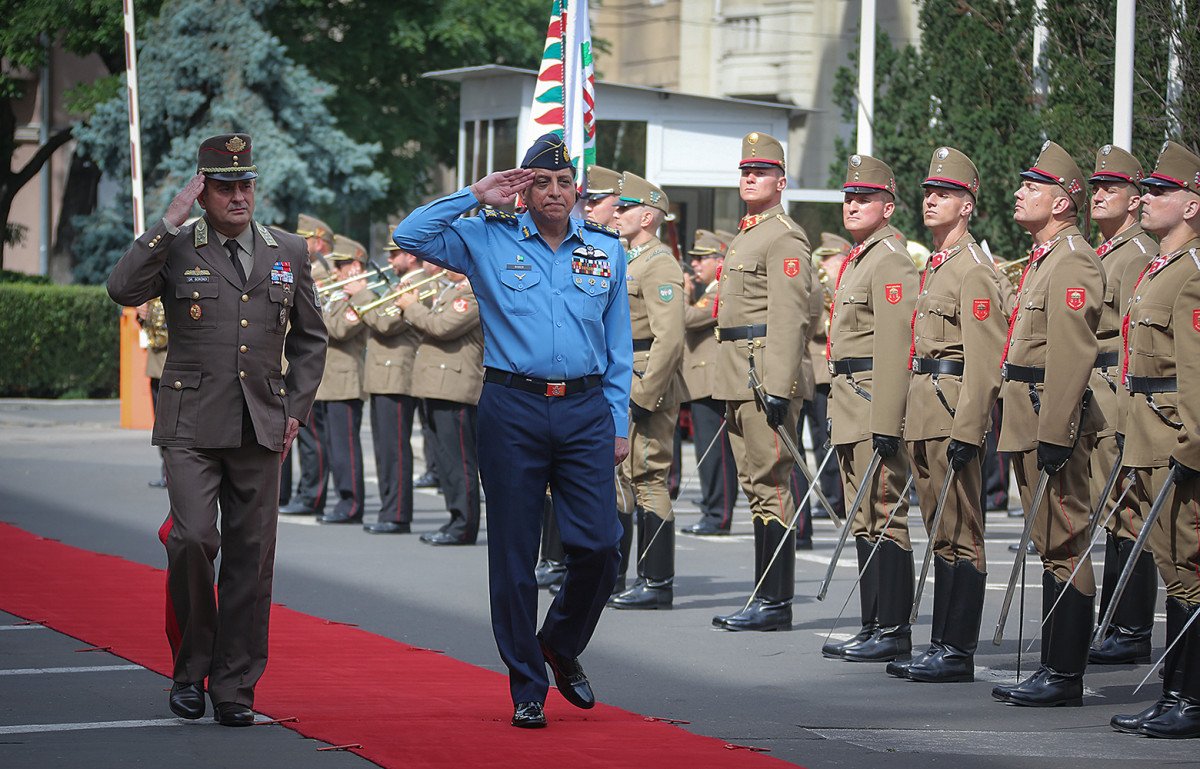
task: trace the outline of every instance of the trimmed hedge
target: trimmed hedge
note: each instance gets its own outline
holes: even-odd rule
[[[115,398],[119,388],[119,307],[108,296],[104,287],[44,285],[25,283],[0,284],[0,397],[83,398]]]

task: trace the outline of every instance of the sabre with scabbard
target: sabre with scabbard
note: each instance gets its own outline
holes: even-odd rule
[[[920,576],[916,585],[913,606],[909,619],[909,625],[915,624],[918,615],[926,581],[934,552],[936,540],[944,510],[945,505],[956,471],[952,466],[947,469],[947,473],[937,501],[928,536],[927,550],[924,557]]]
[[[1112,493],[1120,474],[1123,458],[1123,443],[1118,448],[1118,452],[1107,478],[1105,485],[1090,519],[1088,530],[1088,539],[1091,541],[1106,501]]]
[[[846,508],[846,519],[843,525],[836,545],[828,567],[817,594],[817,600],[824,600],[841,554],[845,546],[855,517],[864,499],[882,460],[879,450],[875,448],[862,479],[858,490],[851,506]]]
[[[1124,591],[1130,579],[1141,553],[1144,548],[1158,516],[1169,498],[1177,480],[1177,469],[1172,466],[1160,491],[1143,521],[1142,528],[1129,553],[1127,562],[1116,583],[1106,611],[1092,639],[1093,648],[1102,643]]]
[[[1026,520],[1018,550],[1008,582],[992,643],[999,646],[1002,642],[1005,626],[1018,579],[1023,573],[1027,550],[1043,499],[1051,476],[1049,470],[1044,467],[1041,472],[1032,502],[1031,508],[1026,510]]]

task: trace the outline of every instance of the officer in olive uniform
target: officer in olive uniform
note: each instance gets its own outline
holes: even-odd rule
[[[168,554],[166,628],[174,661],[169,708],[178,716],[195,720],[205,713],[205,679],[218,723],[228,726],[251,726],[255,687],[266,666],[277,519],[280,460],[309,411],[323,365],[325,338],[302,240],[253,221],[256,169],[252,160],[250,135],[230,134],[207,138],[198,150],[198,172],[171,203],[163,219],[134,241],[107,279],[109,295],[121,305],[136,306],[161,296],[172,338],[162,376],[152,443],[163,448],[169,479],[170,514],[158,532]],[[203,218],[185,225],[195,201],[206,211]],[[221,553],[220,579],[214,592],[214,558]],[[285,353],[290,365],[285,376],[279,366]]]
[[[685,287],[692,284],[697,294],[685,309],[685,346],[682,372],[692,417],[693,440],[702,495],[700,522],[681,529],[684,533],[705,536],[729,534],[738,494],[737,469],[724,425],[725,403],[712,398],[719,345],[713,332],[716,325],[715,303],[718,286],[717,278],[729,245],[712,231],[696,230],[693,247],[689,251],[693,277],[685,276]]]
[[[1104,304],[1097,332],[1099,351],[1090,384],[1094,397],[1109,422],[1099,434],[1091,459],[1091,499],[1093,507],[1099,505],[1109,473],[1120,470],[1125,414],[1130,401],[1120,384],[1120,355],[1122,347],[1122,319],[1135,282],[1149,260],[1158,255],[1158,246],[1140,226],[1142,166],[1133,156],[1119,147],[1107,144],[1098,151],[1092,177],[1091,215],[1105,240],[1096,250],[1107,276]],[[1157,583],[1152,554],[1147,549],[1141,553],[1103,644],[1089,652],[1090,664],[1123,664],[1149,661]],[[1130,489],[1122,506],[1109,517],[1099,614],[1104,616],[1110,597],[1137,537],[1145,510],[1140,507],[1135,489]],[[1117,483],[1101,515],[1108,515],[1113,500],[1121,497],[1125,483]]]
[[[1125,465],[1136,469],[1135,487],[1144,500],[1156,498],[1173,468],[1176,483],[1151,532],[1150,543],[1166,589],[1166,643],[1176,642],[1165,659],[1162,696],[1142,713],[1115,716],[1110,723],[1115,729],[1153,737],[1200,738],[1200,620],[1183,629],[1200,608],[1200,503],[1197,496],[1200,489],[1200,157],[1175,142],[1165,143],[1153,174],[1143,180],[1147,193],[1143,199],[1142,226],[1160,238],[1160,254],[1141,271],[1125,321],[1128,326],[1124,382],[1130,401],[1125,419]]]
[[[441,488],[451,519],[437,531],[421,534],[421,541],[433,545],[471,545],[476,542],[480,523],[480,493],[477,451],[477,407],[483,383],[483,333],[480,325],[479,308],[470,284],[463,275],[442,270],[430,262],[424,267],[428,274],[442,273],[436,285],[439,290],[430,306],[421,305],[414,291],[401,294],[396,301],[405,321],[423,335],[416,352],[412,381],[413,395],[424,399],[425,414],[431,430],[441,479]]]
[[[748,212],[739,222],[739,233],[730,244],[718,286],[718,359],[713,398],[726,401],[726,423],[742,486],[750,501],[755,540],[755,583],[763,585],[749,607],[729,615],[715,616],[712,624],[721,629],[767,631],[791,628],[795,561],[795,531],[785,532],[796,509],[789,482],[794,463],[775,430],[786,430],[794,440],[801,402],[803,348],[808,338],[808,313],[813,271],[806,232],[785,213],[781,198],[787,184],[783,146],[773,136],[751,131],[742,141],[739,192]],[[752,364],[763,389],[761,395],[747,385]]]
[[[671,251],[655,234],[669,212],[669,201],[662,189],[627,171],[622,177],[614,225],[627,244],[627,286],[633,341],[633,377],[630,398],[630,454],[617,468],[617,509],[625,532],[635,524],[638,534],[637,579],[632,587],[614,596],[609,604],[619,609],[647,609],[670,608],[673,600],[674,556],[674,514],[667,486],[675,430],[683,389],[681,370],[684,344],[684,312],[683,271]],[[619,582],[630,559],[629,551],[623,551]]]
[[[325,404],[326,415],[325,449],[338,502],[334,510],[318,518],[322,524],[362,523],[365,501],[364,464],[361,447],[364,353],[369,331],[356,307],[370,303],[376,296],[368,289],[363,267],[367,260],[366,250],[359,242],[337,234],[331,256],[337,280],[363,276],[326,296],[323,315],[328,333],[329,343],[324,376],[316,398]]]
[[[329,466],[325,446],[325,402],[315,401],[297,439],[300,475],[294,498],[280,508],[280,514],[322,515],[324,511],[329,474]],[[315,282],[329,280],[332,268],[327,257],[333,248],[334,233],[326,223],[310,215],[300,213],[295,233],[305,239],[311,273]],[[285,475],[290,486],[290,455],[284,460],[289,471]]]
[[[403,318],[402,311],[392,303],[387,302],[362,313],[362,321],[368,328],[364,388],[370,396],[372,437],[380,498],[380,511],[376,522],[364,525],[364,530],[373,534],[401,534],[410,532],[413,512],[413,455],[411,442],[413,418],[419,400],[412,393],[412,375],[414,358],[421,339],[420,333]],[[423,274],[412,256],[389,241],[385,248],[392,271],[398,280],[410,281]]]
[[[995,686],[992,696],[1007,703],[1033,706],[1080,705],[1093,617],[1095,583],[1090,561],[1079,571],[1071,585],[1066,582],[1081,558],[1089,558],[1088,526],[1091,510],[1089,462],[1096,435],[1105,426],[1105,416],[1088,391],[1098,348],[1096,334],[1106,293],[1103,265],[1076,225],[1078,212],[1088,213],[1084,177],[1069,153],[1049,140],[1017,191],[1014,219],[1033,236],[1034,246],[1021,279],[1004,358],[1002,394],[1005,403],[998,450],[1012,453],[1012,462],[1026,515],[1037,516],[1031,537],[1043,560],[1043,617],[1062,595],[1055,612],[1042,627],[1041,668],[1020,684]],[[1029,510],[1042,470],[1052,475],[1038,510]]]
[[[913,558],[907,523],[907,499],[899,498],[910,465],[902,440],[909,374],[907,353],[919,279],[902,235],[889,224],[896,188],[893,172],[886,163],[867,155],[853,155],[849,159],[844,187],[843,224],[856,242],[836,276],[826,354],[832,381],[830,400],[831,440],[836,449],[846,496],[852,500],[863,483],[869,486],[860,509],[850,511],[860,570],[867,566],[860,585],[862,630],[847,642],[826,644],[821,651],[825,656],[856,661],[888,661],[910,653],[911,631],[908,621],[913,599]],[[882,458],[873,477],[864,477],[875,452]],[[866,564],[874,544],[882,538],[876,555]],[[894,508],[895,516],[885,531],[883,524]]]
[[[1000,386],[1000,365],[1007,328],[995,266],[968,231],[981,181],[971,158],[951,147],[941,147],[934,152],[924,185],[924,223],[932,231],[934,251],[922,272],[914,319],[905,430],[921,511],[929,530],[948,471],[955,470],[937,531],[930,531],[935,580],[930,648],[910,662],[889,662],[888,674],[923,682],[974,681],[974,653],[977,647],[986,584],[980,455]]]

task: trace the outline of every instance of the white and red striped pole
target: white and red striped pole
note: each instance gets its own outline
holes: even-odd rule
[[[123,0],[124,30],[124,39],[126,59],[128,111],[134,236],[139,237],[145,230],[145,225],[141,154],[136,41],[133,0]]]

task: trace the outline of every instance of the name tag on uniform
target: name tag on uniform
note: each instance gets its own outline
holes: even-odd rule
[[[187,283],[204,283],[211,282],[212,278],[206,275],[185,275],[185,279]]]
[[[527,264],[519,264],[511,263],[505,265],[505,269],[511,271],[531,271],[531,266]]]

